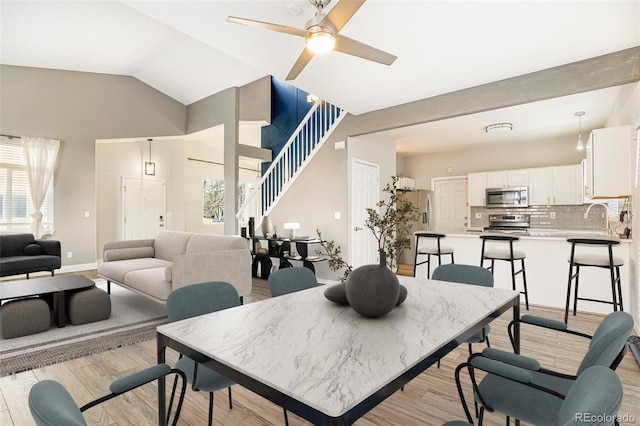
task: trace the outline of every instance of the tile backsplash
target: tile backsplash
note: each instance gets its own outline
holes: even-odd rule
[[[555,205],[551,206],[534,206],[527,208],[507,208],[503,209],[497,208],[475,207],[471,207],[471,214],[470,227],[488,227],[488,216],[491,214],[530,214],[530,228],[545,229],[568,229],[601,231],[605,229],[606,225],[606,221],[604,216],[606,212],[602,206],[595,205],[589,213],[588,217],[584,220],[583,216],[589,205]],[[612,216],[610,224],[611,228],[615,230],[620,223],[615,220],[616,218]],[[625,223],[618,230],[622,234],[624,227],[629,225]],[[479,212],[481,218],[475,218]]]

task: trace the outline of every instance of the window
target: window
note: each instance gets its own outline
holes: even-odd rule
[[[224,222],[224,179],[218,178],[209,178],[204,179],[203,190],[203,224],[209,224],[220,223]],[[239,183],[238,201],[238,205],[242,207],[249,193],[252,184],[245,183]]]
[[[31,215],[36,211],[31,200],[27,168],[23,150],[20,142],[1,142],[0,147],[0,232],[29,232],[32,220]],[[51,183],[41,210],[43,217],[42,223],[45,232],[52,232],[54,228],[53,223],[53,186]]]

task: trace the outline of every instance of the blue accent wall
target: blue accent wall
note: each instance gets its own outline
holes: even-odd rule
[[[276,157],[312,106],[307,100],[308,93],[289,84],[272,77],[271,82],[272,89],[271,108],[271,124],[267,126],[262,127],[261,134],[261,148],[272,149],[272,160]],[[269,166],[271,162],[266,162],[261,165],[263,174]]]

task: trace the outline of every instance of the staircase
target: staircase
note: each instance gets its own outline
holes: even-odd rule
[[[326,140],[331,133],[344,117],[343,110],[333,105],[319,100],[312,107],[263,175],[258,188],[252,191],[242,204],[236,216],[246,223],[249,217],[256,217],[255,223],[258,228],[264,215],[268,215],[282,196],[293,183]]]

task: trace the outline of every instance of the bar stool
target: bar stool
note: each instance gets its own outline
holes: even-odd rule
[[[507,234],[483,234],[479,236],[482,240],[481,261],[480,266],[484,267],[484,260],[491,260],[491,266],[487,268],[494,274],[494,264],[496,260],[507,261],[510,263],[511,269],[512,289],[516,291],[516,275],[522,274],[523,285],[524,291],[519,292],[525,296],[525,306],[527,310],[529,309],[528,294],[525,267],[525,262],[526,254],[518,250],[514,250],[513,243],[520,240],[519,236]],[[485,250],[485,243],[488,241],[510,245],[508,249],[489,249]],[[515,260],[521,260],[521,270],[515,271]]]
[[[568,323],[568,316],[572,284],[572,281],[575,277],[575,285],[573,305],[573,315],[576,316],[577,304],[578,300],[612,304],[614,312],[618,310],[623,311],[623,306],[620,273],[620,267],[624,265],[624,259],[613,255],[613,246],[621,244],[619,240],[611,238],[589,238],[571,237],[566,239],[571,245],[571,252],[568,260],[570,265],[566,301],[564,322]],[[612,297],[612,301],[578,297],[578,291],[580,267],[593,267],[609,269],[610,274]],[[585,246],[593,246],[607,249],[607,254],[576,254],[576,245]]]
[[[414,268],[413,275],[415,278],[416,274],[417,266],[427,263],[427,279],[430,279],[430,264],[431,256],[437,256],[438,260],[438,265],[441,265],[441,257],[445,255],[451,255],[451,263],[454,263],[454,251],[451,247],[441,246],[440,240],[447,235],[439,233],[422,231],[418,231],[413,234],[416,236],[416,246],[414,258]],[[429,245],[420,247],[420,238],[427,239],[436,239],[436,245]],[[427,255],[427,260],[418,263],[418,255]]]

